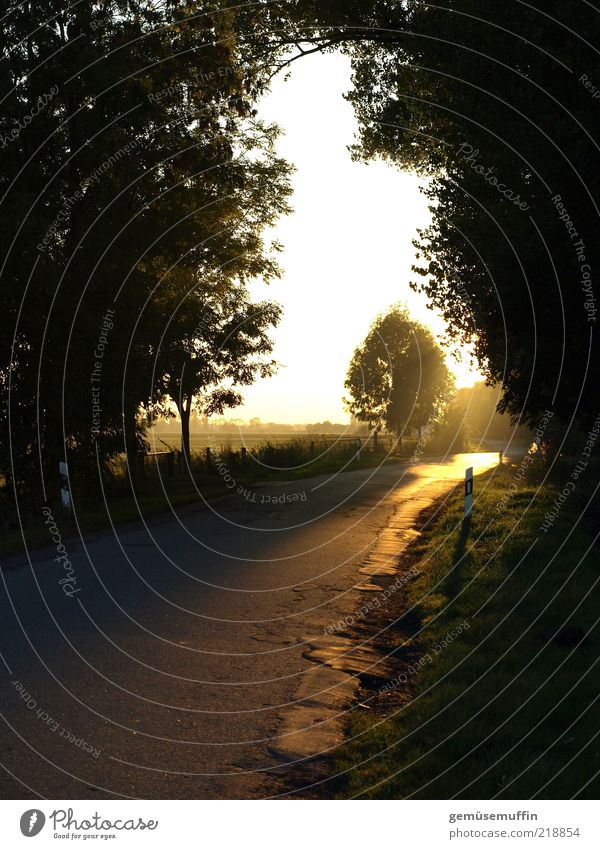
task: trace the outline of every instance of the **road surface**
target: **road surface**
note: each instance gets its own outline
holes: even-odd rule
[[[339,738],[345,689],[336,690],[338,679],[322,677],[332,671],[309,654],[330,625],[357,610],[371,577],[387,570],[376,546],[400,550],[403,531],[423,506],[463,477],[467,464],[481,471],[496,464],[498,454],[457,455],[445,463],[400,464],[242,490],[209,506],[200,506],[134,526],[64,542],[66,551],[51,549],[1,562],[0,637],[2,656],[0,748],[3,766],[0,781],[1,798],[261,798],[278,795],[278,774],[294,768],[294,760],[319,753]],[[314,715],[321,690],[339,696],[323,708],[335,721],[319,722]]]

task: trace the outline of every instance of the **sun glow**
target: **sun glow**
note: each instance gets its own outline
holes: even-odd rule
[[[348,417],[342,402],[345,374],[354,349],[363,339],[376,315],[398,302],[404,302],[413,318],[423,322],[439,335],[446,329],[442,318],[428,308],[424,298],[409,288],[416,253],[412,242],[419,228],[427,227],[430,217],[420,178],[381,162],[366,164],[352,162],[348,147],[354,140],[357,127],[352,108],[341,96],[350,88],[350,70],[347,58],[335,55],[315,55],[295,64],[289,81],[276,80],[272,93],[261,103],[260,113],[266,120],[278,123],[286,131],[279,143],[279,152],[295,165],[293,214],[281,220],[272,235],[285,247],[280,259],[284,277],[267,288],[261,282],[251,286],[254,298],[278,300],[284,307],[284,318],[274,334],[276,342],[275,357],[282,365],[277,376],[260,382],[245,392],[246,403],[235,413],[239,417],[285,422],[346,421]],[[482,376],[470,366],[468,355],[460,362],[449,356],[448,363],[461,387],[471,385]]]

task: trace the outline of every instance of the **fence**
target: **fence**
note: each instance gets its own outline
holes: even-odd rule
[[[239,469],[254,467],[284,470],[334,457],[351,461],[361,459],[367,454],[397,454],[398,440],[391,434],[363,436],[340,434],[268,434],[253,435],[254,439],[248,439],[239,432],[235,434],[202,435],[202,440],[191,440],[191,447],[189,465],[185,460],[181,451],[174,447],[175,439],[171,440],[172,450],[152,451],[146,455],[144,462],[144,475],[151,476],[170,477],[181,472],[188,473],[188,464],[192,471],[201,474],[214,472],[216,465]],[[403,454],[409,456],[414,449],[416,439],[403,440]],[[166,439],[159,440],[169,447]]]

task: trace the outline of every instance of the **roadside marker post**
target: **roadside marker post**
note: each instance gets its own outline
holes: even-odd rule
[[[465,494],[464,517],[465,519],[471,517],[473,508],[473,467],[466,468],[465,481]]]
[[[61,502],[63,507],[67,509],[71,509],[71,498],[68,474],[68,467],[66,462],[60,461],[59,464],[59,471],[61,478]]]

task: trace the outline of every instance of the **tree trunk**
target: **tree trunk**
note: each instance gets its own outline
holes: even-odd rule
[[[181,423],[181,451],[187,464],[190,460],[190,430],[191,396],[185,398],[181,398],[177,404]]]
[[[123,413],[123,433],[127,467],[129,476],[133,485],[136,484],[140,476],[140,462],[139,449],[137,437],[137,427],[135,410],[126,408]]]

